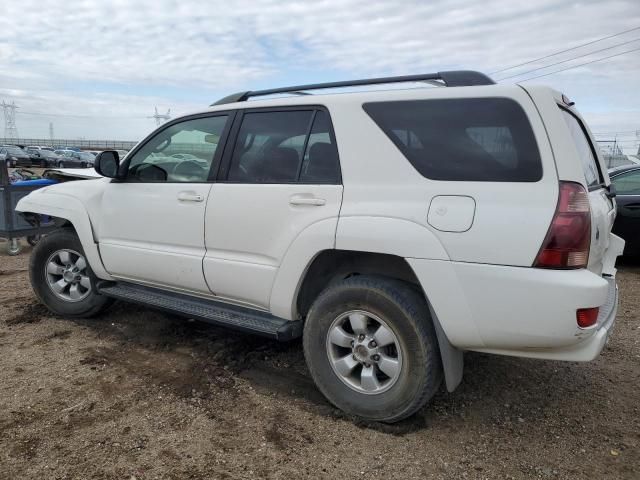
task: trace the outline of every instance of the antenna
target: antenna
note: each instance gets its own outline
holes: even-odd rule
[[[10,104],[3,100],[1,105],[3,109],[5,122],[5,135],[4,135],[6,139],[17,140],[18,138],[18,133],[15,121],[15,114],[18,107],[13,100]]]
[[[159,114],[156,106],[154,115],[147,117],[148,118],[152,118],[156,120],[156,125],[158,126],[162,125],[163,121],[167,121],[171,118],[170,113],[170,109],[167,110],[166,114]]]

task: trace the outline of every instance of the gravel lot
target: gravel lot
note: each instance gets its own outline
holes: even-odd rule
[[[83,321],[52,317],[33,297],[27,276],[29,248],[17,257],[7,257],[0,242],[0,405],[0,479],[154,479],[295,478],[476,479],[585,478],[640,479],[640,266],[627,264],[619,269],[621,303],[615,333],[601,357],[591,364],[559,363],[467,353],[463,385],[451,395],[443,391],[415,417],[393,426],[365,423],[346,417],[327,403],[314,387],[305,367],[300,342],[281,344],[184,320],[131,305],[118,304],[99,319]]]

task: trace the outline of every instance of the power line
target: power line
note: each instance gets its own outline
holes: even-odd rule
[[[55,117],[60,117],[83,118],[112,118],[116,119],[129,118],[147,118],[143,116],[116,116],[94,115],[68,114],[55,114],[39,112],[20,111],[19,114],[34,115],[38,116]]]
[[[624,42],[608,47],[590,52],[577,56],[550,64],[505,77],[497,80],[502,81],[508,79],[524,75],[540,70],[548,68],[554,66],[572,61],[576,59],[586,57],[598,53],[616,48],[631,43],[636,42],[640,40],[640,38],[635,39]]]
[[[547,55],[532,60],[508,67],[496,71],[490,72],[491,75],[513,69],[522,66],[537,62],[538,61],[567,52],[572,51],[596,43],[612,38],[631,32],[631,31],[640,30],[640,27],[635,27],[609,36],[608,36],[576,46]]]
[[[528,78],[518,81],[522,82],[543,77],[555,74],[564,71],[598,62],[604,60],[612,58],[628,53],[634,52],[640,50],[640,46],[639,48],[629,50],[612,55],[604,57],[587,62],[571,66],[551,72],[544,74]]]

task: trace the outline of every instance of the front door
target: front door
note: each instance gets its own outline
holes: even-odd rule
[[[618,209],[617,212],[617,217],[614,224],[613,232],[624,239],[626,243],[624,253],[627,255],[638,255],[640,252],[640,169],[622,173],[611,178],[611,182],[615,187],[617,194],[616,200]]]
[[[211,289],[218,297],[268,310],[272,285],[288,250],[307,229],[313,229],[313,239],[323,245],[333,245],[342,197],[342,189],[338,154],[328,112],[321,108],[305,107],[286,110],[271,110],[257,109],[244,112],[234,128],[229,143],[234,148],[226,153],[220,180],[212,187],[207,206],[205,226],[206,253],[203,265],[206,280]]]
[[[198,116],[172,123],[158,131],[130,155],[121,167],[126,170],[126,180],[109,184],[102,199],[101,214],[97,230],[100,252],[106,269],[114,278],[197,293],[210,293],[201,268],[205,250],[204,221],[206,203],[212,186],[211,179],[215,175],[221,154],[222,146],[230,121],[227,114]]]

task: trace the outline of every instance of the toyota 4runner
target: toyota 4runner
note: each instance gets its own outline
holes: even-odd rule
[[[301,338],[309,371],[325,398],[344,411],[371,420],[394,422],[413,414],[434,395],[443,378],[450,392],[461,382],[464,350],[553,360],[590,361],[600,353],[612,328],[618,303],[614,264],[625,243],[610,232],[616,211],[608,175],[592,134],[570,100],[552,89],[540,86],[498,85],[479,72],[451,71],[432,74],[307,85],[234,94],[207,109],[169,121],[138,144],[121,163],[116,152],[103,152],[95,159],[95,169],[106,178],[65,183],[36,190],[21,200],[16,208],[34,223],[41,213],[56,218],[60,228],[43,239],[32,252],[29,275],[37,297],[54,313],[68,317],[88,317],[100,313],[116,298],[280,340]],[[339,91],[335,89],[419,81],[424,88]]]

